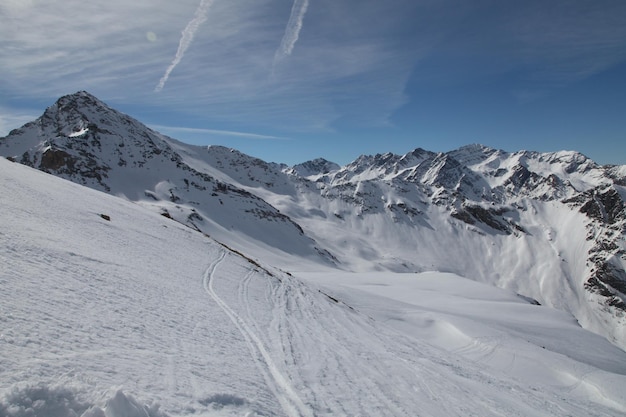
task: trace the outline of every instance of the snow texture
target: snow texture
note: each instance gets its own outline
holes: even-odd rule
[[[2,201],[1,255],[0,344],[0,416],[238,416],[422,415],[427,416],[505,415],[509,416],[622,415],[625,411],[626,354],[601,338],[578,327],[570,315],[530,303],[514,294],[449,274],[342,273],[332,269],[315,273],[288,273],[243,257],[204,235],[131,202],[95,191],[5,160],[0,160],[0,186],[5,197]]]

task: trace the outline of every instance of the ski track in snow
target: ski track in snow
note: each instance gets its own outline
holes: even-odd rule
[[[291,377],[299,380],[299,385],[308,390],[314,402],[320,404],[321,409],[331,415],[339,409],[360,411],[357,415],[410,415],[410,413],[397,404],[377,378],[372,378],[372,374],[378,374],[381,363],[368,357],[366,367],[348,365],[347,358],[353,355],[354,347],[362,355],[369,356],[368,349],[360,346],[356,340],[349,340],[361,330],[356,327],[352,333],[348,329],[338,330],[337,325],[343,328],[343,321],[324,322],[320,323],[316,311],[319,307],[309,295],[304,287],[289,286],[281,281],[271,288],[274,303],[272,323],[270,327],[270,334],[276,345],[281,346],[286,363],[287,369],[296,369],[306,363],[303,374],[294,373]],[[347,385],[349,392],[356,393],[355,397],[332,401],[333,393],[341,392]],[[307,326],[293,325],[294,316],[300,324],[305,322]]]
[[[216,271],[227,255],[223,250],[217,259],[210,264],[205,273],[203,279],[204,287],[207,292],[229,318],[244,338],[250,350],[251,355],[255,360],[264,377],[286,414],[293,417],[304,416],[313,416],[310,410],[302,401],[287,380],[281,373],[275,364],[260,338],[240,316],[224,302],[214,290],[214,283],[216,279]]]

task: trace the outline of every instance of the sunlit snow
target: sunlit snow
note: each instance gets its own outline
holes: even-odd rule
[[[89,129],[85,127],[77,131],[73,132],[68,135],[68,137],[74,138],[75,137],[79,137],[83,135],[89,131]]]
[[[305,262],[300,270],[291,260],[289,273],[261,260],[248,259],[204,235],[137,204],[56,178],[0,158],[0,179],[2,223],[0,230],[0,416],[96,417],[237,416],[620,416],[626,413],[626,353],[578,326],[572,315],[533,303],[509,290],[500,290],[453,274],[434,271],[416,274],[342,272]]]

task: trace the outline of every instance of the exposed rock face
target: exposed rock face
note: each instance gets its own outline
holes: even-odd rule
[[[324,174],[328,174],[331,172],[339,170],[340,166],[323,158],[318,158],[313,160],[302,163],[294,166],[289,169],[289,172],[304,177],[306,177]]]
[[[579,211],[593,220],[588,226],[588,240],[593,243],[589,251],[589,261],[593,266],[584,285],[587,290],[603,297],[603,303],[607,308],[611,307],[621,312],[622,316],[626,310],[626,273],[620,261],[626,260],[626,251],[623,244],[626,227],[626,206],[620,194],[614,187],[620,187],[616,185],[607,188],[603,187],[594,188],[566,201],[574,208],[579,207]]]
[[[40,169],[47,171],[58,171],[63,168],[65,168],[70,172],[75,171],[75,165],[76,161],[71,155],[66,152],[62,150],[57,150],[50,148],[43,152],[42,155],[41,161],[39,165]]]
[[[616,190],[611,188],[607,190],[591,190],[590,192],[584,193],[588,196],[588,200],[584,203],[580,209],[581,212],[586,214],[591,218],[600,222],[611,225],[624,220],[624,202],[619,194]]]

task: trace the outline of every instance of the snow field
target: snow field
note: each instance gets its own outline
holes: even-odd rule
[[[626,368],[623,351],[609,343],[603,338],[581,328],[570,314],[547,307],[534,305],[514,293],[470,280],[449,273],[427,272],[416,274],[400,274],[388,272],[352,273],[327,271],[297,273],[300,277],[352,305],[356,310],[411,338],[445,350],[493,372],[513,378],[529,387],[541,386],[545,389],[574,394],[580,398],[625,411],[626,404],[622,385],[626,377]]]
[[[1,223],[0,232],[0,415],[9,417],[44,416],[120,417],[207,416],[618,416],[626,412],[624,353],[604,340],[575,326],[570,315],[531,305],[513,294],[447,274],[432,273],[415,281],[400,273],[345,274],[329,269],[308,273],[292,270],[292,275],[261,262],[247,260],[203,235],[130,202],[109,196],[0,159]]]

